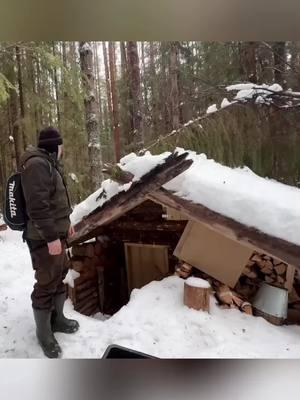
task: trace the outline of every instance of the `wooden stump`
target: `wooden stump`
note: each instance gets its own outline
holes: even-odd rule
[[[184,303],[187,307],[192,308],[196,310],[201,310],[209,312],[209,307],[210,291],[211,287],[208,281],[197,278],[191,277],[186,280],[184,284]]]

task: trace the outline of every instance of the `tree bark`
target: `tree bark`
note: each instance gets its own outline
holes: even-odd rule
[[[25,102],[24,98],[23,81],[22,67],[21,58],[21,51],[19,46],[16,46],[16,51],[17,69],[18,83],[19,95],[20,109],[21,117],[20,126],[22,135],[23,143],[23,149],[25,150],[27,147],[27,139],[25,129]]]
[[[69,101],[68,96],[66,85],[66,71],[68,67],[67,62],[67,57],[66,42],[62,41],[62,57],[63,65],[64,69],[62,73],[62,81],[63,101],[63,112],[64,116],[63,121],[63,130],[66,131],[67,125],[66,123],[68,116]],[[62,123],[59,124],[62,125]],[[62,126],[59,127],[62,128]],[[58,111],[59,113],[59,108]]]
[[[159,130],[162,130],[162,132],[168,132],[172,126],[170,118],[170,114],[169,105],[170,103],[169,98],[169,94],[170,90],[167,75],[167,68],[169,59],[168,54],[169,46],[167,42],[161,42],[160,45],[161,69],[161,80],[160,84],[161,86],[159,100],[159,118],[161,122],[159,125]]]
[[[106,85],[107,100],[109,119],[108,124],[110,132],[112,132],[113,122],[112,103],[110,85],[110,77],[108,63],[106,46],[105,42],[102,42],[103,53],[104,65],[105,69]]]
[[[124,141],[124,145],[127,147],[131,141],[131,133],[133,130],[132,120],[131,116],[132,112],[132,107],[131,103],[132,103],[130,96],[129,88],[128,65],[126,50],[126,42],[120,42],[121,67],[121,83],[122,81],[121,87],[120,100],[121,98],[120,104],[122,128],[122,137]]]
[[[155,51],[154,42],[149,42],[149,60],[150,76],[151,98],[152,123],[153,129],[153,137],[157,137],[158,131],[159,118],[158,105],[158,96],[156,71],[155,64]]]
[[[110,68],[111,86],[113,117],[114,141],[115,153],[115,161],[119,163],[121,150],[120,149],[120,133],[119,116],[118,99],[116,86],[115,67],[115,50],[113,42],[109,42],[109,64]]]
[[[275,82],[279,84],[285,89],[286,83],[285,79],[286,61],[286,43],[284,42],[275,42],[272,47],[273,48],[274,58],[274,76]]]
[[[252,83],[257,83],[257,63],[256,58],[257,46],[257,42],[246,42],[241,45],[241,52],[242,67],[244,75],[246,79],[247,80]]]
[[[170,82],[171,86],[170,97],[171,104],[172,122],[172,129],[176,131],[179,127],[179,101],[178,78],[178,42],[172,42],[170,52]]]
[[[265,83],[270,84],[273,82],[274,78],[274,71],[273,64],[274,66],[273,54],[272,50],[267,47],[264,43],[260,43],[257,50],[258,63],[260,67],[259,69],[260,71],[258,75],[258,83],[262,84]]]
[[[54,79],[55,93],[56,110],[58,126],[59,130],[61,129],[61,116],[60,107],[59,100],[60,102],[59,95],[59,91],[58,82],[57,71],[56,67],[54,67],[53,72]],[[52,44],[53,56],[56,57],[56,44],[54,41]],[[64,48],[65,50],[65,47]]]
[[[192,308],[196,310],[200,310],[209,312],[210,289],[208,286],[208,288],[204,288],[195,286],[192,286],[187,280],[184,284],[184,303],[187,307]]]
[[[145,59],[145,43],[147,42],[142,41],[141,45],[142,53],[142,79],[143,83],[144,99],[144,115],[146,116],[148,112],[148,90],[147,77]]]
[[[35,126],[35,132],[36,134],[35,136],[36,138],[40,127],[39,116],[37,106],[37,92],[35,76],[35,70],[34,61],[32,53],[28,50],[26,48],[26,62],[27,66],[28,76],[30,83],[30,87],[33,99],[30,104],[30,110],[33,114],[33,118]]]
[[[82,82],[85,93],[84,103],[85,109],[86,130],[88,137],[88,148],[90,168],[91,187],[93,191],[97,190],[101,185],[102,179],[102,164],[101,149],[99,127],[99,122],[97,118],[97,104],[95,98],[95,93],[93,69],[93,55],[91,47],[88,42],[80,42],[79,48],[82,77]]]
[[[9,94],[10,94],[9,103],[9,112],[11,128],[11,134],[13,138],[13,142],[14,152],[15,158],[16,168],[19,168],[21,155],[23,151],[22,140],[19,127],[19,106],[18,108],[19,102],[18,95],[15,89],[10,89]],[[12,68],[11,73],[10,81],[14,84],[16,83],[16,78],[14,70]]]
[[[132,142],[135,149],[141,149],[144,145],[143,119],[142,108],[141,88],[140,75],[139,59],[137,47],[137,43],[130,40],[127,44],[127,55],[128,63],[129,81],[130,95],[132,103],[132,116],[131,114],[133,128],[132,137]]]
[[[100,131],[102,132],[104,128],[103,123],[103,116],[102,103],[101,84],[100,67],[98,51],[98,44],[99,43],[95,42],[95,49],[96,63],[95,61],[96,69],[96,74],[97,80],[96,78],[97,84],[98,99],[99,107],[99,113]]]

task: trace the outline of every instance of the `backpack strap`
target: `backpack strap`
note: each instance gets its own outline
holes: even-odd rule
[[[26,159],[26,160],[21,166],[22,169],[25,170],[25,163],[29,160],[33,158],[38,157],[46,160],[48,163],[50,167],[50,174],[52,174],[53,167],[50,161],[43,157],[39,155],[31,155],[31,156]]]

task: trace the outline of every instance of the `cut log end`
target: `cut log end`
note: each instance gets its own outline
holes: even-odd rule
[[[193,285],[193,281],[186,281],[184,284],[184,303],[187,307],[192,308],[196,310],[200,310],[204,311],[209,312],[209,306],[210,294],[211,288],[207,281],[207,287],[202,287],[196,283],[196,277],[195,279],[195,285]]]

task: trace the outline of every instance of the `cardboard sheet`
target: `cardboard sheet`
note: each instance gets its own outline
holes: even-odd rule
[[[233,288],[236,284],[253,251],[253,247],[248,247],[240,243],[217,232],[206,225],[198,222],[189,221],[181,238],[174,252],[175,256],[222,282]]]

